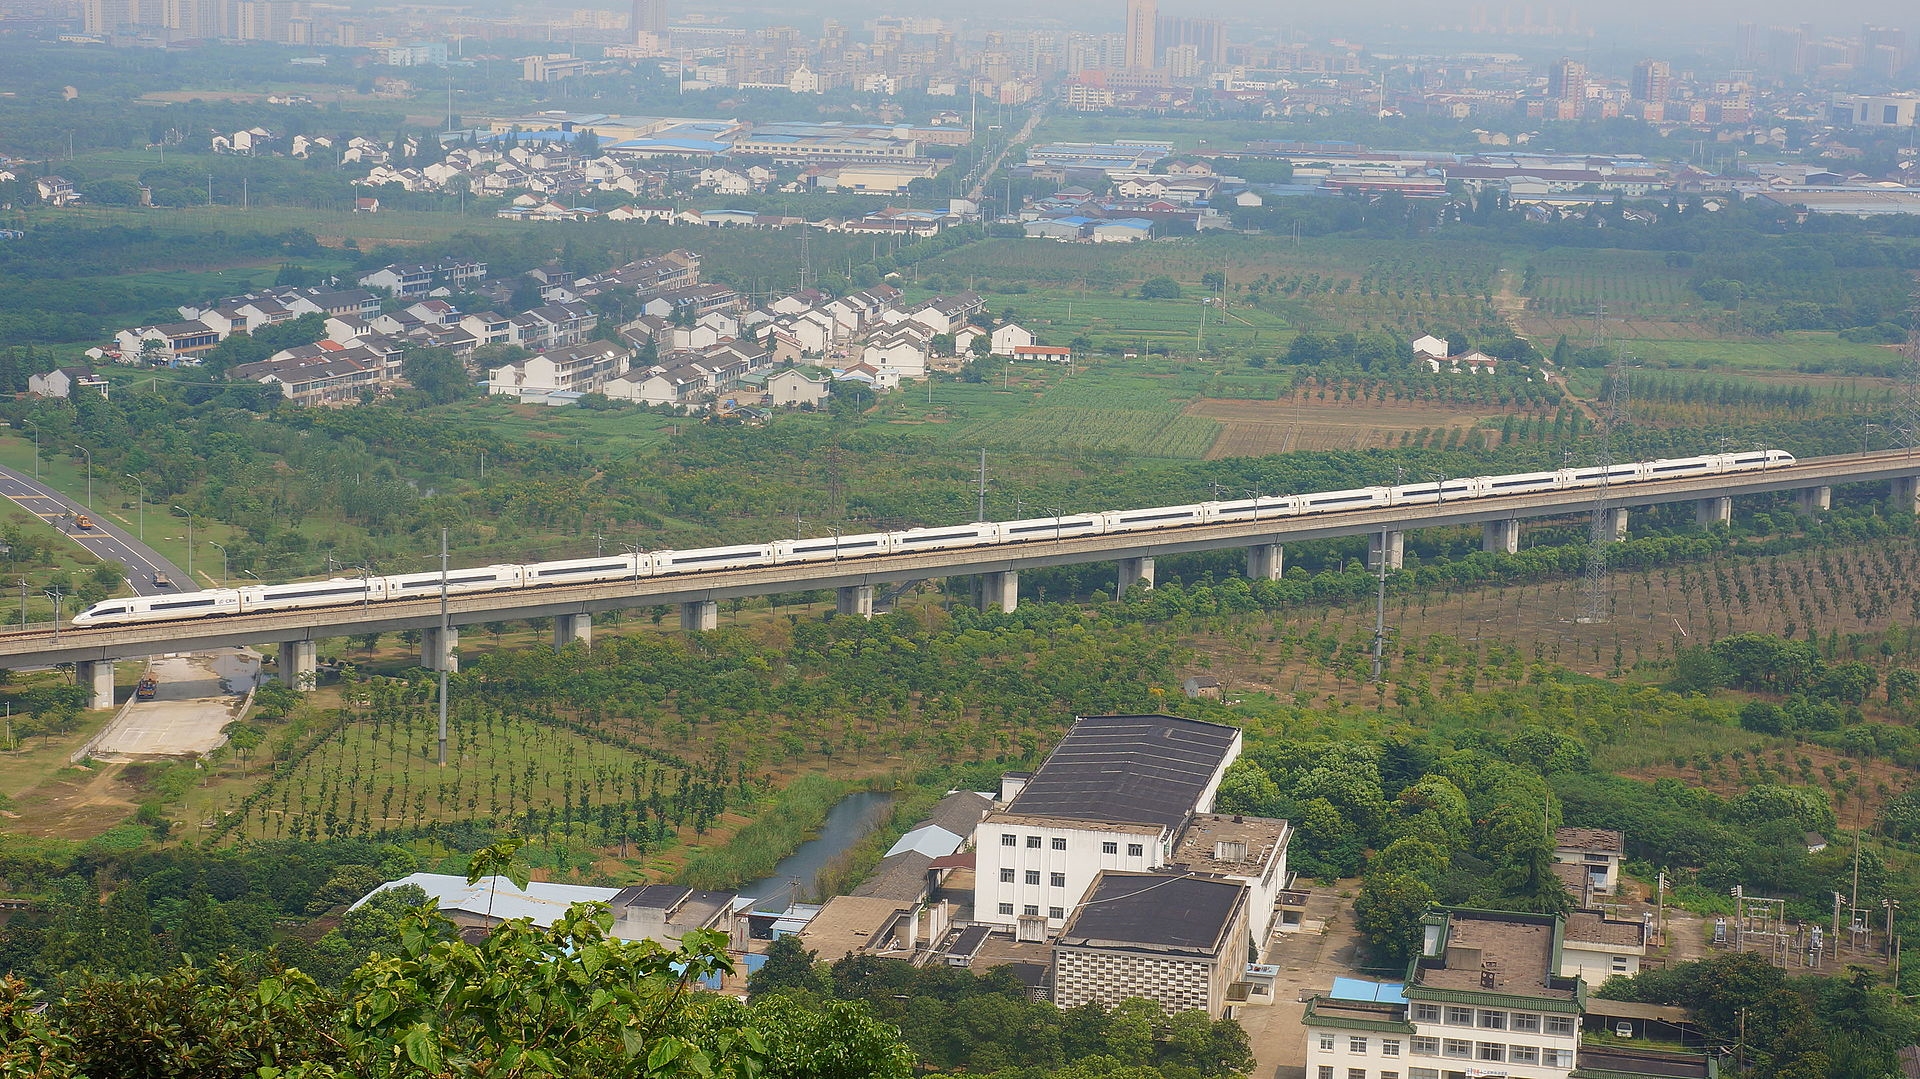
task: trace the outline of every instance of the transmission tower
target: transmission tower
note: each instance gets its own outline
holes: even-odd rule
[[[813,287],[813,271],[810,258],[809,239],[810,228],[803,227],[799,230],[800,236],[799,268],[797,290],[803,292]]]
[[[1920,293],[1917,293],[1911,312],[1911,324],[1905,348],[1905,363],[1903,367],[1895,423],[1902,445],[1911,453],[1920,446]]]
[[[1609,499],[1610,473],[1613,462],[1613,439],[1616,427],[1624,423],[1628,406],[1628,373],[1623,357],[1617,357],[1609,369],[1606,399],[1596,411],[1600,422],[1600,446],[1599,461],[1601,476],[1590,518],[1590,541],[1584,577],[1583,613],[1577,621],[1587,624],[1603,624],[1611,619],[1611,598],[1609,586],[1607,549],[1617,538],[1613,509]]]

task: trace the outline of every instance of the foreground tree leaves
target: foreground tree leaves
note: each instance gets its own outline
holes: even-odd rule
[[[700,981],[732,971],[722,933],[691,932],[678,950],[608,936],[613,918],[603,905],[579,905],[546,931],[523,919],[505,922],[478,939],[468,939],[439,914],[423,908],[404,915],[392,954],[375,953],[338,992],[326,989],[295,969],[266,969],[223,960],[205,968],[186,966],[159,976],[116,979],[84,977],[51,1002],[15,977],[0,981],[0,1079],[468,1079],[615,1079],[621,1077],[722,1079],[814,1075],[907,1079],[912,1061],[895,1028],[874,1021],[862,1005],[774,998],[751,1005],[697,990]]]

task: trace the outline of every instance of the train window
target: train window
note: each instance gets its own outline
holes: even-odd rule
[[[126,613],[127,608],[123,606],[114,606],[112,607],[104,607],[92,612],[95,617],[110,615],[114,615]]]
[[[345,587],[317,588],[309,589],[291,588],[266,591],[263,595],[264,599],[302,598],[349,594],[356,595],[364,593],[368,589],[361,583],[356,581],[353,585]]]
[[[532,575],[539,576],[595,572],[618,570],[624,571],[631,567],[625,562],[611,562],[585,566],[567,567],[563,568],[535,569]]]
[[[211,599],[199,599],[197,600],[185,600],[152,604],[149,609],[154,611],[182,609],[215,605],[216,601]]]
[[[969,531],[937,534],[911,534],[903,537],[901,541],[904,544],[914,544],[953,539],[972,538],[977,538],[977,533]]]
[[[756,551],[723,551],[710,552],[674,553],[670,555],[671,564],[690,564],[704,562],[709,562],[742,557],[750,557],[760,552]]]
[[[1495,481],[1491,486],[1496,489],[1514,487],[1536,482],[1546,482],[1543,480],[1531,477],[1516,477]]]
[[[1194,515],[1193,510],[1184,510],[1175,512],[1127,515],[1117,518],[1122,523],[1128,523],[1189,518]]]
[[[809,553],[823,551],[829,551],[837,549],[837,543],[817,543],[810,545],[795,545],[792,549],[797,553]]]
[[[1704,467],[1703,462],[1672,462],[1654,466],[1654,473],[1663,473],[1684,470],[1689,468]]]

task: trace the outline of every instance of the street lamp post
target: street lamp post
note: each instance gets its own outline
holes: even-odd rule
[[[190,586],[194,580],[193,561],[194,542],[193,535],[193,512],[189,509],[186,514],[188,523],[187,532],[187,575]]]
[[[93,509],[92,498],[94,465],[90,449],[75,443],[74,448],[81,451],[85,455],[87,462],[87,488],[86,503],[90,513]]]
[[[37,482],[41,478],[40,467],[40,428],[37,422],[30,420],[25,421],[33,429],[35,444],[34,477]]]
[[[210,545],[214,546],[220,550],[222,554],[222,564],[223,568],[222,583],[223,588],[228,586],[229,582],[229,561],[227,548],[223,545],[217,542],[210,541]]]
[[[132,474],[124,474],[126,478],[133,480],[139,487],[138,508],[138,532],[140,540],[144,544],[144,520],[145,486],[143,480]]]

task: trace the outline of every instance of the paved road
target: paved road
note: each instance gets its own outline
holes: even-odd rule
[[[65,515],[87,512],[83,506],[33,478],[10,469],[0,468],[0,494],[59,529],[75,542],[102,559],[120,562],[127,567],[129,583],[137,595],[150,595],[193,588],[184,572],[118,526],[105,520],[103,514],[89,514],[95,524],[91,530],[78,530]],[[155,574],[168,575],[175,583],[175,590],[154,585]],[[147,511],[150,517],[158,513],[158,507],[148,506]]]
[[[204,755],[218,747],[224,739],[222,728],[237,717],[245,695],[259,679],[260,655],[250,650],[226,649],[207,654],[158,656],[149,666],[160,682],[155,700],[130,702],[95,743],[91,754],[101,760],[133,760]]]

